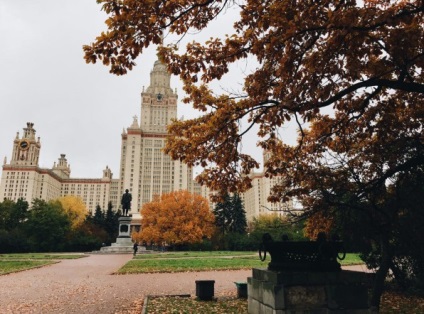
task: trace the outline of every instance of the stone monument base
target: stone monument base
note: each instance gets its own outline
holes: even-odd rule
[[[316,314],[333,313],[338,313],[361,314],[370,313],[368,299],[368,285],[371,279],[370,274],[359,272],[343,270],[338,272],[295,272],[273,271],[266,269],[253,269],[252,276],[248,278],[248,314],[291,314],[312,313]]]
[[[99,253],[117,254],[124,253],[133,253],[133,249],[132,245],[130,246],[115,246],[113,245],[117,243],[112,243],[112,245],[110,246],[103,247],[101,248]]]
[[[111,246],[106,246],[101,248],[99,253],[133,253],[133,244],[130,233],[131,231],[131,222],[132,218],[128,216],[123,216],[118,219],[119,223],[119,233],[115,243],[112,243]]]

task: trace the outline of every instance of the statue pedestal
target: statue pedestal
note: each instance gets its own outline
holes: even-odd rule
[[[368,290],[367,286],[370,282],[370,274],[345,270],[334,272],[312,272],[304,271],[300,272],[290,271],[272,271],[265,269],[253,269],[252,276],[248,278],[248,314],[269,313],[277,314],[292,313],[340,313],[361,314],[370,313],[368,301]]]
[[[118,218],[119,224],[119,233],[115,243],[112,243],[111,246],[106,247],[102,247],[100,250],[101,253],[133,253],[133,243],[131,237],[131,225],[132,217],[126,216]]]
[[[119,229],[118,238],[127,238],[131,239],[131,231],[130,226],[131,228],[131,223],[132,217],[127,216],[123,216],[118,218],[119,225]]]

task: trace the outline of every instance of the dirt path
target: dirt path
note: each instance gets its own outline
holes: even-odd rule
[[[139,302],[148,294],[188,294],[195,295],[195,281],[204,279],[215,280],[215,296],[226,294],[230,291],[235,291],[234,281],[246,281],[247,277],[251,276],[251,270],[202,272],[165,274],[110,275],[131,259],[133,255],[102,255],[98,254],[75,260],[64,260],[59,263],[49,266],[8,275],[0,276],[0,313],[87,313],[116,313],[135,306],[133,304]]]

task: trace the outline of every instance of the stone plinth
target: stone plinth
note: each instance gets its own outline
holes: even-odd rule
[[[131,237],[131,225],[132,217],[125,216],[118,218],[119,224],[119,231],[118,236],[115,243],[112,243],[111,246],[103,247],[100,249],[100,253],[133,253],[133,243]]]
[[[127,216],[122,217],[118,218],[119,224],[119,231],[118,238],[131,238],[131,222],[132,218]]]
[[[367,286],[371,279],[369,274],[361,272],[348,271],[330,272],[282,272],[272,271],[265,269],[253,269],[252,277],[248,277],[248,314],[289,314],[312,313],[320,314],[329,313],[340,313],[359,314],[370,313],[368,302],[368,290]]]

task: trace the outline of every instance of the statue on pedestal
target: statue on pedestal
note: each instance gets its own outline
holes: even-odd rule
[[[128,213],[131,208],[132,195],[130,194],[128,189],[126,189],[124,194],[122,195],[121,202],[123,212],[123,216],[128,216]]]

